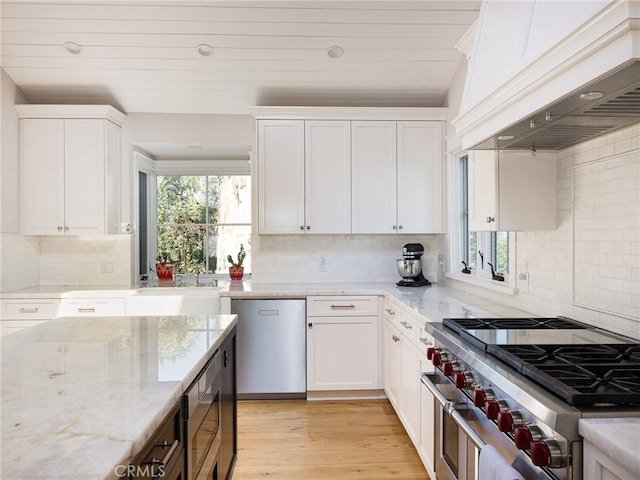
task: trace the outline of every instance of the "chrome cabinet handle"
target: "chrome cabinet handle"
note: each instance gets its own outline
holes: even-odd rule
[[[405,321],[401,321],[400,324],[404,327],[408,329],[412,329],[412,325]]]
[[[392,338],[394,342],[396,342],[400,341],[400,337],[396,336],[397,335],[392,335]]]
[[[486,218],[486,222],[489,223],[495,222],[495,217],[487,216]]]
[[[89,308],[77,308],[77,312],[80,313],[95,313],[95,308],[91,307]]]
[[[427,340],[426,338],[420,337],[420,340],[424,345],[429,346],[433,345],[431,341]]]
[[[329,307],[332,309],[354,309],[357,307],[353,304],[345,305],[337,305],[333,304]]]
[[[35,308],[28,308],[22,307],[18,309],[19,313],[38,313],[39,309],[37,307]]]
[[[153,465],[159,465],[166,466],[177,449],[179,445],[179,440],[174,440],[169,450],[161,460],[157,460],[154,458],[141,462],[141,464],[146,465],[152,464]],[[159,443],[155,445],[160,447],[165,448],[170,445],[166,441]]]
[[[388,308],[384,310],[390,315],[395,315],[395,311],[394,311],[391,309]]]

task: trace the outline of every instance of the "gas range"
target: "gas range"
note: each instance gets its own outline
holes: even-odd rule
[[[607,417],[640,416],[640,342],[635,340],[564,317],[532,318],[447,318],[440,324],[427,324],[427,329],[435,338],[434,346],[426,352],[436,369],[436,376],[444,391],[446,382],[458,392],[454,402],[467,404],[482,420],[486,443],[509,443],[514,452],[509,453],[520,466],[525,478],[548,478],[566,480],[582,479],[582,444],[578,429],[579,419],[586,417]]]

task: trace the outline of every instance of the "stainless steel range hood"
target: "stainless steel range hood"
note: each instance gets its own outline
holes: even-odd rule
[[[623,67],[581,87],[558,101],[543,108],[493,135],[471,148],[482,150],[503,150],[514,149],[559,150],[595,137],[640,122],[640,61],[635,61]]]

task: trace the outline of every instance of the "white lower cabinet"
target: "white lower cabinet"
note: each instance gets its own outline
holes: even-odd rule
[[[349,297],[329,297],[320,296],[307,298],[307,391],[374,390],[379,388],[379,374],[377,296]]]
[[[402,372],[401,368],[402,364],[402,336],[397,328],[388,320],[385,323],[385,392],[388,398],[398,412],[400,406],[402,390]]]
[[[638,478],[638,472],[632,472],[620,465],[617,461],[606,454],[589,441],[584,440],[583,445],[583,478],[593,480],[628,480]]]
[[[47,298],[37,299],[7,299],[0,302],[1,307],[0,336],[2,336],[34,326],[52,319],[56,317],[59,304],[59,299]]]
[[[424,319],[416,313],[396,306],[390,302],[385,303],[385,392],[421,458],[429,474],[434,478],[434,424],[435,406],[433,397],[427,395],[422,387],[421,378],[422,373],[433,373],[433,366],[426,360],[426,348],[433,343],[433,339],[424,331]]]
[[[125,298],[65,298],[60,301],[60,305],[58,311],[58,317],[71,317],[94,316],[122,316],[126,314]]]

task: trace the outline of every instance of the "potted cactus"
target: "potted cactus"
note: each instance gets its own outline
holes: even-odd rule
[[[246,252],[244,249],[243,244],[241,244],[240,249],[237,256],[237,261],[234,261],[231,255],[227,255],[227,260],[230,264],[229,269],[229,273],[232,280],[242,280],[244,267],[242,265],[244,260],[246,256]]]

